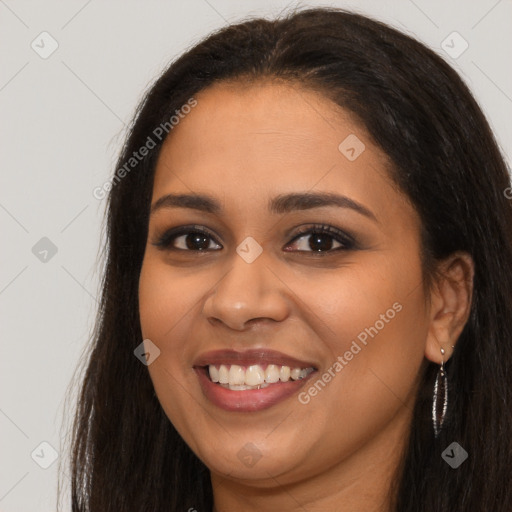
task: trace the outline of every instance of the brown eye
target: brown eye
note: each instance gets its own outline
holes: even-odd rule
[[[316,251],[328,251],[334,248],[342,247],[341,243],[333,239],[332,235],[328,235],[321,233],[313,233],[315,234],[304,235],[297,239],[298,240],[304,239],[304,241],[298,243],[296,242],[299,251],[305,251],[309,250]],[[338,247],[334,247],[332,246],[338,243]]]
[[[295,237],[290,244],[285,247],[285,250],[290,251],[321,253],[335,252],[341,250],[349,250],[355,248],[355,241],[348,235],[331,226],[321,225],[304,230]],[[296,248],[288,249],[293,246]]]
[[[180,227],[182,228],[173,229],[166,232],[153,244],[161,249],[170,250],[176,250],[202,252],[221,249],[223,247],[216,243],[211,234],[202,228],[186,227]]]

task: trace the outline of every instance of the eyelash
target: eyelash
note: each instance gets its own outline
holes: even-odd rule
[[[357,248],[356,242],[353,237],[329,225],[323,224],[315,224],[300,229],[294,236],[294,238],[285,246],[287,247],[299,239],[306,235],[324,234],[329,236],[343,246],[325,251],[311,251],[295,250],[286,252],[292,252],[309,253],[316,256],[323,256],[340,251],[349,251]],[[214,235],[202,227],[193,225],[170,229],[163,234],[152,244],[162,250],[201,253],[211,252],[212,250],[208,249],[199,251],[200,250],[183,249],[172,247],[171,244],[177,237],[190,234],[201,234],[211,238],[216,244],[221,245],[215,239]],[[213,251],[217,251],[221,249],[213,249]]]

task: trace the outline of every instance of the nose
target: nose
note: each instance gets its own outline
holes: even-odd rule
[[[287,297],[287,287],[267,266],[263,254],[251,263],[248,263],[235,252],[231,267],[206,299],[203,308],[203,313],[210,322],[219,322],[234,330],[246,330],[248,326],[256,321],[283,321],[289,314],[289,301]]]

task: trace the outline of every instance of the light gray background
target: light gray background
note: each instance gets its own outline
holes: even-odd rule
[[[0,267],[0,299],[3,355],[0,359],[0,512],[47,512],[57,510],[56,493],[58,463],[66,461],[65,435],[72,417],[65,409],[64,397],[89,338],[95,315],[101,266],[97,261],[98,248],[102,245],[101,221],[105,202],[94,198],[91,191],[109,179],[128,122],[143,92],[170,60],[213,30],[251,14],[274,15],[297,2],[277,1],[192,0],[188,1],[29,1],[0,0],[0,138],[1,158],[0,221],[2,229],[2,263]],[[464,77],[486,113],[506,156],[512,154],[512,74],[510,69],[512,42],[512,0],[406,0],[384,1],[360,1],[302,2],[300,6],[325,5],[348,7],[383,20],[419,38],[446,58]],[[444,51],[441,43],[455,30],[470,44],[467,50],[455,60]],[[58,249],[56,254],[43,263],[31,250],[42,237],[48,237]],[[44,60],[31,47],[32,41],[48,50],[50,42],[37,37],[45,30],[58,42],[58,49]],[[49,443],[60,455],[47,470],[38,465],[51,462],[51,449],[41,442]],[[447,42],[457,50],[462,41]],[[66,500],[61,510],[71,510]]]

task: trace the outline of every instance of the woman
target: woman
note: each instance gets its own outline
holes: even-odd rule
[[[242,511],[323,510],[421,512],[511,510],[512,498],[510,458],[512,454],[512,277],[512,209],[506,193],[511,181],[486,119],[458,75],[438,56],[418,42],[381,23],[341,10],[323,8],[300,11],[275,21],[258,19],[223,28],[178,58],[152,87],[139,109],[112,182],[108,213],[108,254],[99,319],[75,420],[72,466],[73,511]]]

